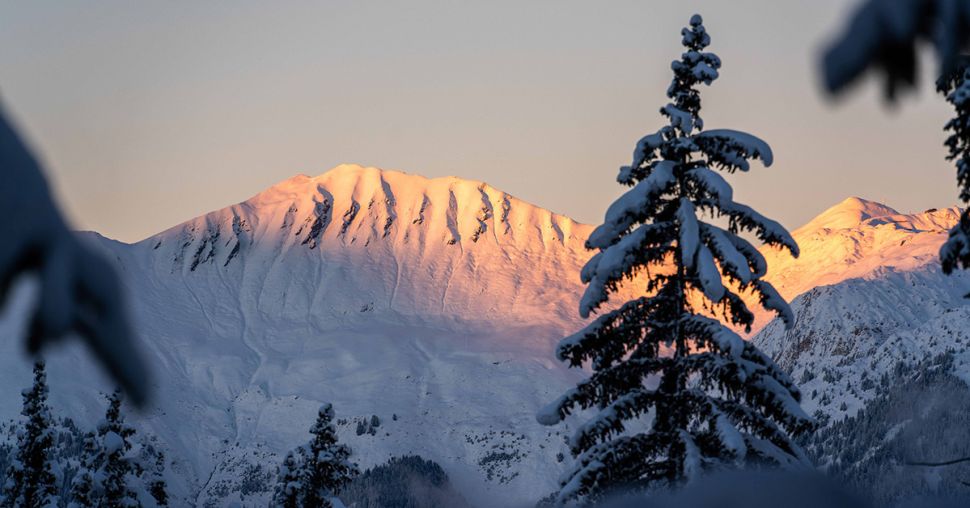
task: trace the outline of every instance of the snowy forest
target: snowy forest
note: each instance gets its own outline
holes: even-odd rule
[[[884,109],[898,108],[907,94],[927,87],[952,116],[937,128],[939,158],[956,171],[956,206],[903,214],[885,204],[850,196],[794,230],[742,203],[760,176],[785,169],[784,155],[759,135],[704,119],[720,79],[744,65],[720,58],[714,19],[689,12],[664,34],[680,45],[669,62],[640,61],[668,83],[665,96],[643,98],[658,114],[637,120],[644,130],[628,162],[610,175],[619,186],[600,223],[590,226],[525,201],[483,182],[451,177],[431,178],[347,163],[316,177],[296,175],[238,204],[207,213],[131,244],[72,227],[42,159],[43,135],[31,141],[7,114],[0,115],[0,322],[4,343],[0,414],[0,505],[12,507],[499,507],[510,506],[883,507],[964,506],[970,499],[970,36],[970,0],[867,0],[854,3],[813,68],[835,108],[853,108],[848,89],[880,85]],[[781,202],[803,189],[774,189]],[[932,68],[936,81],[925,84],[920,66]]]

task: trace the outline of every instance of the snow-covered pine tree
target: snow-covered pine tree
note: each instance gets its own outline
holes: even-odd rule
[[[154,454],[155,460],[150,469],[146,472],[148,476],[146,483],[147,490],[158,506],[168,506],[169,499],[165,479],[165,473],[166,467],[165,456],[162,451],[158,450]]]
[[[3,490],[3,506],[30,507],[46,507],[56,502],[56,479],[51,469],[50,458],[53,446],[52,420],[47,403],[48,389],[46,382],[45,365],[43,361],[37,360],[33,368],[34,379],[32,388],[22,392],[23,402],[22,415],[27,419],[19,435],[16,455],[7,473],[7,480]]]
[[[315,506],[328,507],[332,506],[330,499],[336,495],[342,487],[358,474],[358,467],[350,461],[351,449],[346,445],[338,443],[338,437],[333,423],[334,413],[332,404],[326,403],[319,410],[317,420],[309,432],[314,436],[306,448],[306,455],[302,464],[302,500],[304,506]]]
[[[133,463],[127,455],[131,448],[130,438],[135,434],[135,430],[126,424],[121,410],[122,398],[120,390],[115,390],[108,398],[109,403],[104,420],[99,424],[98,435],[101,442],[101,455],[98,460],[100,467],[98,474],[102,481],[102,497],[99,501],[101,506],[117,507],[138,506],[138,501],[135,492],[128,486],[129,476],[134,473]]]
[[[937,89],[955,109],[957,115],[945,124],[944,130],[952,133],[944,143],[948,150],[947,160],[956,160],[958,185],[960,186],[960,199],[966,205],[970,205],[970,57],[964,57],[958,63],[953,71],[942,76],[937,83]],[[945,273],[949,274],[955,269],[961,267],[965,269],[970,268],[970,207],[965,207],[962,213],[958,224],[951,229],[948,239],[941,248],[940,254],[942,267]]]
[[[68,505],[71,508],[91,508],[97,506],[100,498],[99,486],[95,478],[98,467],[98,461],[101,451],[98,438],[92,431],[85,435],[78,467],[71,485],[71,499]]]
[[[277,508],[300,508],[301,505],[299,501],[300,495],[302,488],[301,469],[301,465],[298,461],[295,454],[291,451],[287,455],[277,471],[277,484],[275,488],[272,505]]]
[[[761,352],[711,315],[748,329],[754,317],[740,295],[748,293],[790,325],[794,318],[787,304],[765,280],[766,260],[741,233],[750,232],[767,245],[785,248],[797,257],[799,247],[781,225],[734,201],[731,187],[718,172],[748,171],[750,159],[760,159],[767,166],[773,161],[769,145],[752,135],[731,130],[704,130],[698,86],[716,80],[721,61],[715,54],[704,51],[711,40],[697,14],[681,32],[685,52],[672,65],[674,77],[666,95],[672,100],[659,111],[670,123],[637,142],[632,165],[621,168],[617,181],[632,188],[607,209],[604,223],[593,231],[585,245],[598,251],[580,273],[587,287],[579,306],[583,318],[600,307],[626,278],[646,277],[646,294],[598,317],[581,331],[564,339],[557,348],[557,358],[577,368],[589,361],[593,374],[537,414],[539,423],[554,426],[574,411],[595,408],[597,414],[578,428],[567,444],[576,459],[574,468],[563,477],[556,501],[595,500],[614,491],[677,486],[705,471],[757,463],[799,466],[808,459],[790,437],[812,427],[811,419],[799,407],[800,393],[792,380]],[[725,228],[701,219],[723,217]]]

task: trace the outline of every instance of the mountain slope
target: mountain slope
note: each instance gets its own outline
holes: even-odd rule
[[[241,203],[206,214],[130,246],[92,235],[94,241],[119,263],[132,298],[134,318],[155,368],[157,395],[152,412],[140,418],[143,429],[159,435],[180,461],[181,495],[218,505],[244,496],[240,476],[265,477],[283,452],[305,440],[319,403],[332,400],[341,420],[340,437],[351,444],[364,468],[396,455],[418,453],[445,466],[460,491],[506,503],[530,502],[554,487],[559,467],[556,454],[566,452],[561,437],[534,422],[535,409],[572,384],[580,373],[570,372],[551,356],[555,342],[581,324],[576,314],[580,268],[589,255],[582,245],[591,228],[524,202],[485,184],[452,178],[429,179],[397,172],[346,165],[314,178],[300,174]],[[99,419],[98,387],[80,352],[51,359],[53,403],[84,422]],[[13,394],[3,394],[2,414],[15,415],[20,403]],[[358,424],[375,416],[383,422],[379,429],[357,435]],[[14,369],[3,379],[15,387],[29,379]],[[248,492],[248,499],[263,506],[267,492]]]
[[[953,208],[906,215],[880,204],[850,197],[792,233],[803,252],[799,259],[774,258],[769,252],[769,277],[786,297],[792,298],[792,308],[796,315],[796,327],[787,331],[778,321],[767,324],[753,340],[782,366],[801,378],[803,391],[809,393],[820,388],[834,397],[824,403],[809,400],[805,406],[813,409],[819,407],[832,414],[843,414],[832,408],[847,400],[847,406],[857,408],[866,397],[860,395],[853,405],[851,392],[835,397],[840,388],[831,386],[831,378],[852,377],[857,385],[862,377],[877,376],[904,358],[930,358],[949,348],[960,347],[965,339],[960,324],[970,310],[970,300],[963,298],[970,283],[966,274],[944,275],[939,268],[938,253],[950,227],[959,219],[959,208]],[[819,377],[822,370],[830,373],[826,382]]]
[[[772,321],[752,340],[794,376],[805,396],[802,407],[815,415],[824,428],[806,441],[819,466],[869,494],[880,503],[890,504],[908,497],[925,500],[929,495],[962,493],[967,467],[929,468],[906,465],[913,461],[943,461],[966,455],[965,422],[970,390],[970,299],[964,298],[970,288],[970,275],[962,271],[946,277],[940,269],[937,253],[949,227],[958,219],[959,209],[930,210],[920,214],[877,216],[886,210],[859,202],[878,214],[860,214],[853,220],[814,221],[796,232],[804,256],[797,262],[769,261],[789,293],[810,288],[792,301],[797,323],[790,331]],[[835,214],[838,220],[851,214]]]
[[[582,246],[592,228],[521,201],[486,184],[452,178],[429,178],[345,164],[317,177],[295,176],[239,204],[217,210],[131,245],[90,234],[88,238],[116,260],[126,280],[135,319],[154,370],[157,397],[151,410],[137,418],[140,429],[160,436],[174,460],[172,486],[179,500],[213,507],[240,500],[245,505],[265,505],[278,456],[308,438],[307,431],[322,400],[335,403],[341,439],[352,445],[362,466],[370,467],[394,455],[419,454],[442,465],[469,500],[488,499],[491,505],[531,503],[555,487],[570,427],[550,430],[535,423],[534,412],[583,376],[557,362],[551,352],[560,338],[578,329],[579,270],[591,254]],[[851,377],[869,360],[892,366],[902,348],[915,357],[946,348],[943,340],[930,347],[927,334],[951,333],[956,314],[966,313],[959,278],[944,279],[931,265],[956,209],[905,216],[878,204],[851,197],[794,232],[803,253],[798,260],[768,250],[769,278],[788,299],[809,291],[794,302],[799,324],[788,333],[772,322],[755,340],[800,377],[827,368],[860,385],[839,398],[832,382],[826,381],[831,400],[811,396],[806,405],[838,416],[843,399],[850,409],[864,404],[863,380]],[[90,425],[100,419],[104,405],[97,392],[110,389],[82,350],[72,345],[49,358],[52,402],[62,412]],[[29,366],[18,358],[17,341],[6,341],[0,382],[16,387],[29,383]],[[31,298],[25,286],[0,325],[0,333],[19,337],[24,324],[17,319]],[[0,393],[0,415],[15,417],[21,404],[15,390]],[[805,382],[806,394],[821,387],[821,373]],[[617,301],[640,290],[632,285]],[[758,327],[772,317],[761,312]]]
[[[398,172],[344,165],[313,179],[300,174],[238,205],[202,216],[133,246],[137,253],[152,248],[151,267],[157,275],[168,271],[204,279],[216,273],[247,278],[247,268],[257,264],[269,280],[285,274],[284,260],[298,259],[306,264],[322,260],[313,279],[316,288],[299,287],[306,274],[284,282],[300,296],[287,294],[288,300],[265,299],[258,302],[269,311],[304,315],[312,303],[314,317],[336,317],[366,306],[424,320],[459,314],[465,319],[486,319],[471,312],[499,312],[511,319],[572,319],[575,309],[552,297],[574,289],[579,282],[552,276],[558,272],[574,269],[588,258],[582,245],[590,229],[567,218],[524,203],[485,184],[451,178],[431,180]],[[320,289],[345,284],[364,294],[338,294]],[[518,270],[525,262],[538,270]],[[345,270],[341,263],[353,264],[356,270]],[[265,285],[267,281],[243,281]]]
[[[851,279],[877,277],[886,270],[910,271],[937,264],[939,248],[947,236],[948,229],[959,220],[959,209],[955,207],[914,214],[902,214],[887,206],[855,197],[850,197],[826,210],[807,224],[793,231],[792,236],[800,246],[800,256],[794,259],[786,253],[773,250],[762,250],[769,267],[767,278],[788,301],[816,287],[835,284]],[[774,317],[756,310],[757,321],[752,331],[757,332]]]

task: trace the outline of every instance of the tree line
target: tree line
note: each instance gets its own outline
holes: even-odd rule
[[[33,368],[33,385],[22,392],[22,422],[12,422],[7,430],[15,441],[0,448],[4,463],[0,507],[113,507],[168,506],[169,500],[166,485],[167,462],[164,453],[149,439],[135,440],[136,430],[126,423],[122,408],[122,391],[116,390],[107,396],[107,406],[104,417],[94,429],[82,430],[69,419],[55,420],[48,402],[49,390],[43,361],[37,360]]]

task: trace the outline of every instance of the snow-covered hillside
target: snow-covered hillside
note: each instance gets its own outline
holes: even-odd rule
[[[848,408],[856,409],[867,396],[858,386],[865,377],[878,376],[901,360],[932,357],[948,348],[965,349],[970,332],[970,300],[962,297],[970,291],[970,279],[964,274],[944,275],[939,268],[938,253],[950,227],[959,219],[959,209],[953,208],[906,215],[880,204],[851,197],[828,210],[793,233],[801,248],[801,256],[796,260],[768,253],[770,279],[791,302],[798,323],[788,331],[779,322],[770,322],[753,340],[783,367],[792,371],[806,394],[821,390],[805,402],[806,409],[822,408],[827,414],[844,414],[838,409],[845,401]],[[844,382],[835,385],[822,378],[847,380],[849,391]]]
[[[938,251],[960,214],[957,208],[904,215],[878,204],[851,198],[826,212],[794,233],[803,252],[798,261],[770,260],[775,281],[787,295],[801,294],[791,303],[798,323],[790,331],[773,321],[752,339],[794,377],[804,393],[803,408],[815,415],[824,428],[807,443],[820,465],[882,502],[896,501],[907,496],[962,492],[960,482],[970,471],[967,467],[932,468],[907,466],[910,461],[944,461],[970,454],[970,443],[965,438],[965,416],[970,410],[967,384],[970,380],[970,298],[970,275],[962,271],[946,277],[939,266]]]
[[[295,176],[241,203],[201,216],[137,243],[123,244],[92,234],[87,236],[118,262],[133,303],[132,310],[155,376],[156,396],[151,410],[137,418],[140,429],[160,436],[175,463],[172,489],[184,500],[217,507],[238,499],[245,505],[264,505],[269,492],[259,490],[283,453],[304,440],[321,401],[334,402],[341,439],[349,443],[364,468],[385,461],[392,455],[416,453],[440,463],[469,501],[493,505],[531,503],[552,489],[569,456],[562,438],[571,430],[540,427],[534,413],[584,374],[567,370],[551,353],[560,338],[578,329],[579,271],[591,254],[582,246],[592,228],[521,201],[486,184],[451,178],[430,179],[398,172],[345,164],[317,177]],[[793,233],[803,252],[797,261],[782,253],[768,252],[769,278],[787,299],[808,291],[794,302],[799,324],[789,333],[773,322],[755,339],[804,381],[808,407],[837,414],[844,400],[848,409],[859,407],[868,396],[860,372],[894,364],[903,349],[912,357],[965,343],[967,278],[944,278],[936,267],[936,252],[957,214],[956,208],[904,216],[882,205],[851,197]],[[52,403],[59,412],[92,424],[102,416],[104,404],[98,391],[109,389],[84,352],[71,345],[48,358]],[[29,366],[18,357],[18,341],[4,341],[0,381],[10,388],[29,384]],[[18,316],[29,298],[21,294],[0,324],[0,334],[20,335]],[[20,409],[19,389],[0,392],[0,417],[14,417]],[[851,384],[820,385],[828,370]],[[377,415],[379,427],[362,424]]]
[[[959,220],[959,209],[954,207],[913,214],[901,214],[888,206],[856,197],[850,197],[826,210],[808,223],[791,232],[800,247],[800,257],[793,258],[783,251],[763,251],[769,267],[767,278],[787,300],[791,301],[797,296],[815,287],[835,284],[853,278],[873,278],[884,270],[911,271],[924,267],[938,265],[938,253],[950,227]],[[753,331],[760,330],[773,316],[761,311]]]
[[[560,435],[535,423],[535,410],[577,379],[551,356],[555,342],[578,327],[579,270],[589,255],[582,245],[591,228],[519,200],[486,184],[452,178],[428,179],[399,172],[345,165],[313,178],[301,175],[280,183],[242,203],[201,216],[133,245],[92,237],[121,265],[134,305],[133,311],[156,377],[156,400],[141,424],[169,444],[184,479],[181,495],[200,493],[199,501],[239,499],[239,477],[253,465],[274,468],[279,454],[304,441],[321,400],[334,402],[342,438],[351,444],[362,467],[384,462],[392,455],[416,453],[441,463],[471,501],[480,495],[504,503],[532,501],[553,488],[560,469],[557,454],[566,450]],[[103,410],[92,370],[75,350],[55,356],[50,363],[53,405],[94,422]],[[5,386],[25,385],[30,377],[17,358],[8,356]],[[3,416],[14,416],[20,407],[17,389],[1,393]],[[377,415],[382,424],[372,432],[357,436],[357,423]],[[264,506],[257,492],[246,499]]]

